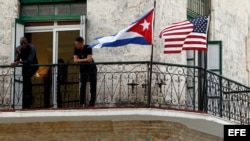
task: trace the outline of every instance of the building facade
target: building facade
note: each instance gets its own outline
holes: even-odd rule
[[[14,49],[19,43],[20,37],[25,36],[36,46],[39,64],[48,64],[57,63],[58,59],[62,59],[68,63],[73,62],[72,57],[75,37],[82,36],[86,39],[87,44],[95,43],[94,38],[100,36],[104,36],[113,34],[125,28],[132,22],[143,15],[151,9],[155,7],[154,36],[153,46],[127,45],[123,47],[111,48],[93,49],[93,55],[96,62],[114,62],[137,61],[150,61],[153,47],[153,61],[158,62],[207,67],[210,70],[220,74],[225,77],[248,86],[250,85],[250,76],[249,71],[250,59],[249,55],[250,51],[250,12],[249,8],[250,4],[248,0],[235,1],[231,0],[222,0],[218,1],[214,0],[189,0],[185,1],[167,0],[102,0],[13,0],[3,1],[0,1],[0,45],[1,49],[0,56],[0,65],[9,65],[14,59]],[[160,31],[165,27],[175,22],[178,22],[201,15],[210,14],[210,20],[208,38],[208,53],[193,51],[183,51],[179,54],[163,54],[163,42],[159,35]],[[222,140],[221,128],[224,123],[222,122],[218,124],[221,133],[213,134],[211,141],[219,136],[218,140]],[[37,74],[45,74],[48,68],[41,66]],[[212,126],[210,130],[217,132]],[[201,136],[206,140],[206,134]],[[42,113],[38,116],[46,115]],[[192,121],[196,122],[195,117]],[[87,114],[83,113],[81,116]]]
[[[1,31],[0,36],[1,43],[0,44],[2,50],[0,56],[0,61],[1,65],[5,65],[8,64],[13,61],[11,53],[12,54],[13,54],[12,45],[12,34],[13,18],[14,20],[17,16],[18,18],[19,8],[19,2],[15,0],[10,0],[12,1],[1,1],[0,4],[1,9],[1,14],[0,18],[1,20],[0,27]]]
[[[146,13],[146,12],[155,7],[154,41],[153,44],[153,61],[189,65],[199,65],[198,61],[202,59],[197,56],[198,52],[184,51],[180,54],[163,54],[163,41],[158,36],[161,30],[172,23],[185,20],[190,14],[187,9],[191,7],[206,5],[210,18],[208,42],[219,43],[216,47],[211,47],[207,54],[207,60],[203,64],[207,64],[208,69],[214,70],[226,77],[249,86],[250,81],[249,66],[249,45],[250,35],[249,31],[250,23],[250,11],[248,7],[250,4],[247,0],[236,2],[232,0],[229,2],[225,0],[219,1],[213,0],[209,1],[188,0],[190,1],[157,0],[154,7],[154,0],[145,0],[133,1],[129,0],[123,1],[109,0],[104,2],[101,0],[90,0],[86,1],[72,0],[48,0],[44,1],[34,0],[10,0],[8,1],[1,1],[0,31],[0,45],[2,49],[0,53],[0,61],[1,65],[9,65],[13,60],[14,56],[14,48],[19,42],[18,38],[24,34],[29,37],[33,44],[37,46],[38,55],[40,64],[53,63],[57,63],[58,57],[63,57],[68,62],[72,61],[72,45],[75,36],[80,35],[84,36],[89,44],[94,43],[94,38],[100,36],[104,36],[113,34],[128,26],[132,22]],[[126,47],[94,49],[94,57],[97,62],[146,61],[150,60],[151,50],[151,46],[127,45]],[[22,23],[22,27],[15,25],[15,19],[19,19],[18,23]],[[195,58],[196,61],[188,61],[191,52],[191,58]],[[45,56],[39,52],[46,51],[49,55]],[[231,7],[227,3],[233,3]],[[15,31],[20,29],[21,33]],[[42,73],[44,69],[38,70]],[[143,53],[138,54],[138,50]]]

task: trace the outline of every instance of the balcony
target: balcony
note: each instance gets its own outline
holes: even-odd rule
[[[150,118],[157,119],[168,119],[173,121],[177,121],[196,128],[203,124],[209,129],[208,133],[217,134],[213,128],[218,127],[222,128],[222,125],[232,123],[236,124],[249,125],[250,109],[249,101],[250,97],[250,88],[212,72],[199,67],[156,62],[149,62],[145,61],[141,62],[97,62],[98,71],[97,80],[97,97],[95,107],[91,107],[79,105],[79,64],[53,64],[39,65],[39,70],[36,75],[32,77],[33,89],[32,93],[33,97],[33,104],[31,109],[22,109],[22,83],[21,66],[14,68],[7,66],[0,66],[0,103],[2,122],[6,120],[11,117],[17,120],[20,116],[24,116],[22,112],[29,112],[36,119],[29,119],[29,121],[50,118],[46,120],[61,119],[77,119],[77,116],[88,116],[84,118],[99,119],[101,115],[109,119],[116,117],[120,117],[120,119],[146,119]],[[65,81],[57,81],[62,68],[66,70],[65,77]],[[58,107],[57,95],[59,90],[62,98],[62,105]],[[47,102],[44,96],[49,93],[49,107],[45,106]],[[211,121],[216,121],[217,125],[210,129]],[[87,100],[89,97],[89,87],[87,87]],[[45,79],[49,77],[47,72],[49,72],[51,79]],[[51,71],[47,70],[51,67]],[[55,110],[58,112],[50,112]]]

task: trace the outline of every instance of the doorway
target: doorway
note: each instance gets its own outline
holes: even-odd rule
[[[42,23],[28,23],[25,27],[25,35],[30,43],[34,44],[36,48],[37,57],[39,62],[40,67],[36,74],[32,79],[33,87],[33,93],[32,91],[34,101],[33,106],[36,107],[58,107],[58,94],[62,95],[61,99],[64,101],[70,101],[68,100],[74,101],[78,99],[79,93],[79,84],[78,82],[79,76],[77,72],[73,72],[76,74],[70,76],[70,80],[75,80],[74,85],[70,84],[71,88],[73,85],[74,92],[71,92],[71,99],[67,98],[65,94],[66,92],[66,86],[62,87],[58,85],[66,85],[64,84],[59,84],[58,75],[50,75],[52,78],[45,82],[45,78],[50,74],[58,74],[60,70],[59,69],[59,65],[57,68],[56,64],[63,62],[68,64],[72,64],[73,62],[74,41],[76,37],[80,36],[84,37],[82,33],[84,33],[81,25],[77,21],[75,22],[53,22],[53,24],[49,22],[41,24]],[[49,100],[45,100],[45,95],[49,95]],[[73,69],[69,68],[71,67],[67,67],[67,72]],[[59,104],[61,108],[62,104]],[[57,61],[60,60],[60,62]]]
[[[28,38],[29,42],[35,45],[38,59],[39,60],[39,64],[49,64],[58,63],[59,58],[60,59],[64,60],[65,63],[73,63],[73,57],[74,41],[76,37],[80,35],[80,31],[78,30],[74,30],[72,31],[56,31],[55,37],[53,36],[53,32],[39,32],[25,33],[25,36]],[[46,66],[47,65],[39,67],[37,74],[39,75],[47,73],[48,67]],[[53,45],[53,40],[55,40],[55,42]]]

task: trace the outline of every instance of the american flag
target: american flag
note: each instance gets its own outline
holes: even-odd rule
[[[207,51],[207,33],[209,21],[209,16],[203,16],[189,20],[181,21],[183,22],[173,23],[172,25],[168,26],[162,30],[160,34],[160,38],[162,37],[164,40],[164,54],[171,53],[179,53],[183,50],[194,50]]]

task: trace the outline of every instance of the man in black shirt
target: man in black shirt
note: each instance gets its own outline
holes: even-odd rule
[[[90,88],[91,98],[89,102],[89,106],[95,106],[96,96],[97,75],[97,68],[95,64],[93,63],[94,61],[92,57],[92,48],[88,48],[88,47],[89,46],[84,44],[84,39],[81,37],[77,37],[75,40],[75,45],[73,58],[75,63],[81,63],[80,68],[80,80],[81,84],[80,91],[80,105],[86,105],[85,100],[86,102],[86,84],[89,80],[90,84]]]
[[[14,63],[11,64],[12,67],[17,66],[20,62],[23,66],[22,67],[23,87],[23,91],[22,104],[22,108],[31,108],[32,104],[32,86],[31,77],[35,74],[39,67],[40,66],[29,66],[33,64],[38,64],[38,62],[36,54],[36,50],[34,45],[28,43],[27,39],[24,37],[23,36],[20,40],[20,44],[16,49],[16,60],[15,58]]]

